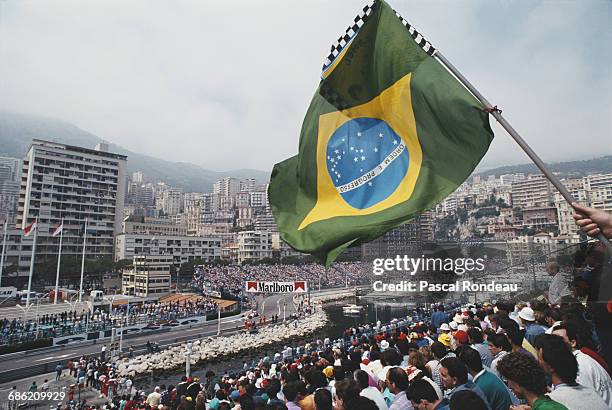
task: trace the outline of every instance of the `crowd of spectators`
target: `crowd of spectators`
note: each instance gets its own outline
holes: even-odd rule
[[[201,296],[195,300],[186,300],[170,302],[155,302],[124,305],[114,308],[110,313],[97,307],[91,315],[90,312],[77,314],[76,311],[67,311],[57,314],[45,314],[39,317],[37,321],[30,319],[26,321],[16,318],[9,320],[5,318],[0,321],[0,344],[14,344],[41,338],[57,337],[99,330],[104,330],[139,323],[149,323],[153,321],[169,321],[189,317],[206,315],[216,311],[217,305],[211,298]]]
[[[609,364],[595,339],[597,335],[586,316],[584,305],[577,303],[554,305],[538,301],[523,303],[500,301],[494,304],[487,303],[447,309],[440,305],[427,317],[393,320],[390,324],[370,323],[346,329],[341,338],[318,340],[297,346],[286,346],[283,350],[233,372],[218,374],[210,370],[203,379],[184,377],[172,385],[159,385],[148,391],[122,388],[121,380],[112,380],[112,365],[106,367],[107,380],[115,388],[102,393],[108,397],[106,408],[133,409],[227,410],[274,409],[337,410],[368,409],[389,410],[407,409],[466,410],[581,409],[598,410],[609,409],[612,403],[612,382]],[[94,359],[93,369],[101,368]]]
[[[276,264],[270,265],[248,265],[240,266],[230,265],[226,266],[210,265],[202,265],[196,269],[192,286],[197,289],[206,292],[221,292],[238,296],[244,287],[244,281],[292,281],[297,280],[308,281],[311,287],[318,288],[319,284],[323,287],[334,287],[343,286],[347,283],[352,286],[358,284],[369,283],[370,277],[362,262],[337,262],[326,268],[322,265],[313,263],[297,265]]]

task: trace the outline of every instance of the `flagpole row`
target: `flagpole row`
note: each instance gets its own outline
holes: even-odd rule
[[[5,219],[4,228],[3,238],[2,251],[0,258],[0,284],[1,286],[2,273],[3,275],[4,262],[6,251],[6,243],[8,227],[8,219],[9,218]]]
[[[469,81],[455,66],[438,50],[436,50],[434,55],[464,86],[484,105],[486,109],[509,134],[523,150],[570,205],[574,202],[578,202],[575,199],[558,178],[550,171],[546,165],[514,128],[512,127],[502,115],[500,110],[493,106]],[[612,245],[608,239],[600,232],[596,238],[612,250]]]
[[[55,287],[54,304],[58,304],[57,303],[59,288],[59,277],[60,273],[61,253],[62,249],[63,231],[63,225],[64,221],[62,217],[60,228],[60,234],[58,256],[57,266],[56,279]]]
[[[33,239],[31,259],[29,276],[28,283],[26,302],[26,307],[30,307],[30,300],[31,286],[34,268],[35,254],[37,236],[38,228],[38,218],[36,218],[33,228],[34,230],[34,235]]]
[[[86,217],[85,221],[84,230],[83,247],[82,262],[81,271],[80,282],[79,293],[79,297],[78,301],[82,303],[83,285],[84,274],[85,256],[86,249],[87,231],[88,220]]]

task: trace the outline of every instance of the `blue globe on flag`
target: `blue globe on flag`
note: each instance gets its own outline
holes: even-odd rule
[[[358,209],[365,209],[375,205],[389,197],[398,187],[408,171],[409,161],[409,153],[405,143],[385,121],[372,118],[356,118],[345,123],[336,130],[328,142],[326,152],[326,158],[327,170],[334,185],[343,199],[351,206]]]

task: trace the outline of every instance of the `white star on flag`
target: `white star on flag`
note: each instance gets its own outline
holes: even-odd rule
[[[350,150],[353,151],[354,149],[354,147],[350,147]]]
[[[360,149],[360,151],[362,154],[364,150],[362,149]]]
[[[357,132],[357,136],[361,136],[362,135],[361,132]]]
[[[381,133],[379,133],[379,137],[382,138],[383,138],[383,134]]]
[[[361,156],[361,160],[363,161],[367,158],[365,156]]]
[[[378,152],[378,148],[376,146],[374,149],[374,152]]]
[[[336,157],[339,161],[341,158],[341,156],[339,155]]]
[[[339,150],[336,149],[334,152],[337,154],[339,153]]]
[[[395,146],[397,144],[397,140],[394,140],[393,143]]]
[[[371,186],[372,186],[372,182],[368,182],[368,185]]]
[[[354,161],[357,162],[358,160],[357,156],[356,158],[355,156]]]

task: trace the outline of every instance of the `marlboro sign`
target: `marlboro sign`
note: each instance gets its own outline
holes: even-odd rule
[[[273,293],[307,293],[307,282],[303,281],[285,282],[273,282],[251,281],[247,281],[245,284],[246,292],[250,292]]]

